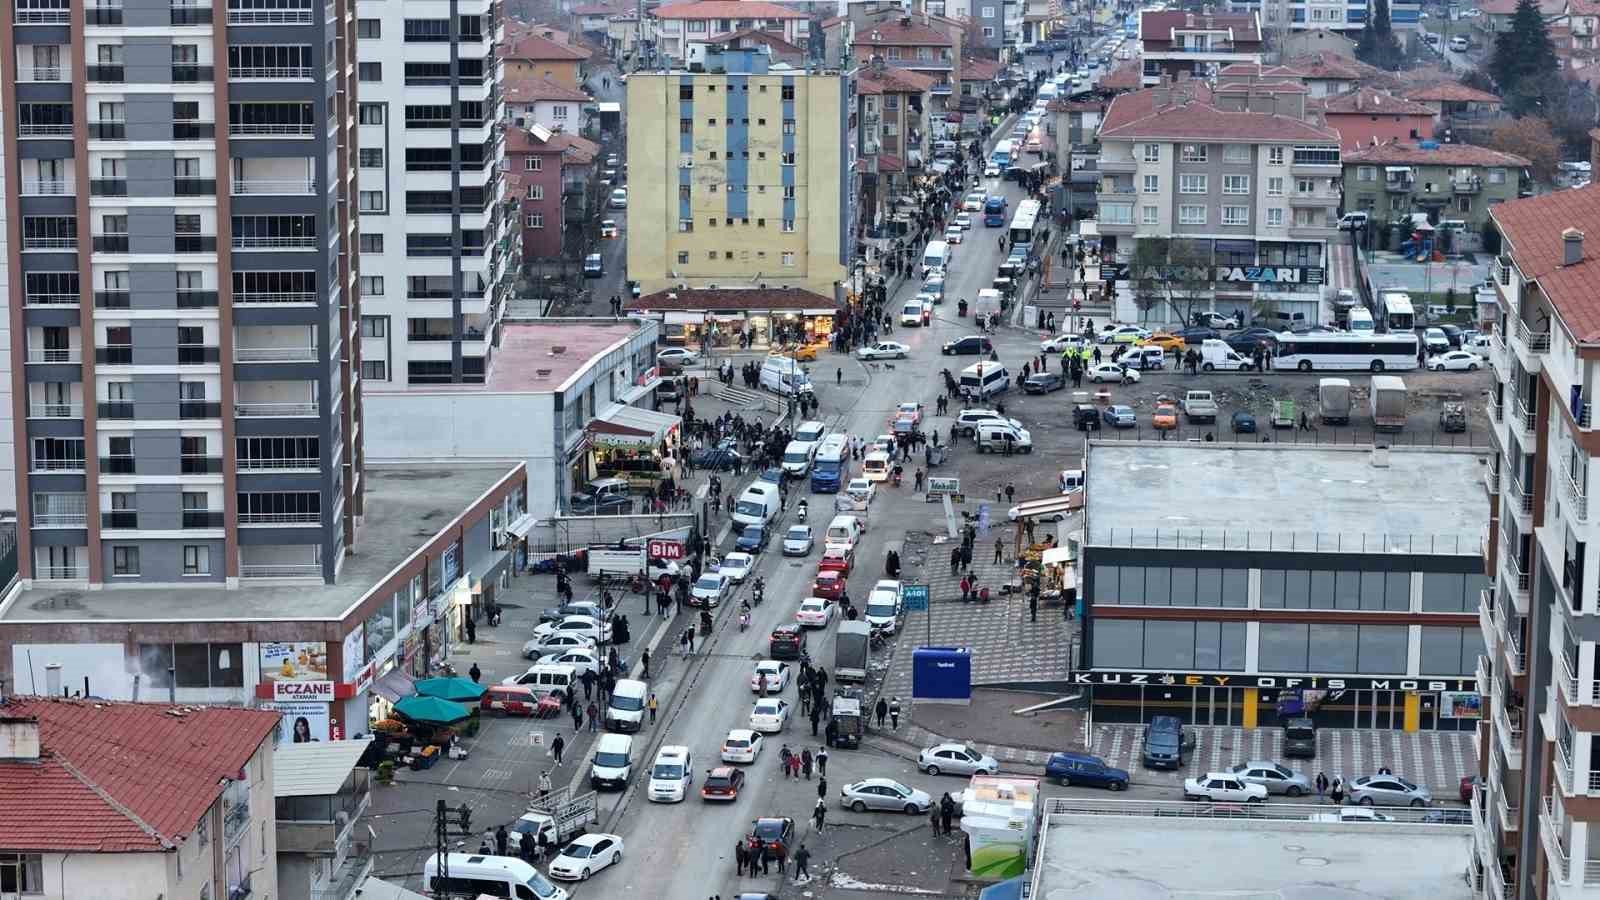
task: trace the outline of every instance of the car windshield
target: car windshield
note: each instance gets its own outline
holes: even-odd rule
[[[706,780],[705,787],[710,788],[723,788],[731,785],[731,778],[727,776],[709,776]]]
[[[720,586],[720,579],[709,576],[705,576],[697,580],[695,584],[696,589],[711,591],[718,590]]]
[[[890,617],[894,615],[894,605],[891,601],[881,603],[869,603],[866,607],[866,615],[869,617]]]
[[[683,768],[682,764],[673,763],[669,764],[659,764],[655,766],[652,775],[653,778],[668,780],[674,780],[683,778]]]
[[[544,876],[535,870],[531,876],[524,883],[538,898],[549,898],[555,896],[556,889]]]
[[[802,541],[806,539],[810,536],[808,531],[804,528],[791,528],[787,536],[789,539]]]
[[[746,515],[751,515],[760,516],[765,510],[765,505],[754,501],[739,501],[736,506],[736,512]]]
[[[611,708],[623,711],[636,711],[643,708],[644,699],[640,696],[630,696],[613,694],[610,704]]]
[[[808,454],[802,450],[800,451],[789,451],[784,453],[783,462],[794,463],[805,462],[808,458]]]
[[[776,702],[770,702],[766,703],[757,703],[753,711],[759,715],[774,715],[778,713],[779,707]]]
[[[628,758],[626,754],[613,752],[597,752],[595,756],[594,761],[597,766],[620,768],[628,765]]]
[[[1394,780],[1404,787],[1406,790],[1413,791],[1418,789],[1416,785],[1398,777],[1394,777]]]
[[[777,821],[759,821],[754,828],[754,835],[760,838],[767,839],[777,839],[781,837],[783,830],[782,823]]]
[[[563,850],[561,855],[575,859],[583,859],[588,858],[591,854],[591,848],[585,845],[574,843],[569,845]]]
[[[520,819],[513,824],[510,830],[521,834],[525,834],[534,833],[540,826],[540,822],[524,819]]]
[[[751,742],[747,739],[730,737],[725,742],[725,746],[731,749],[741,749],[749,746]]]

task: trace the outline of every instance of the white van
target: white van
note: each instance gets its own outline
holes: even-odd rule
[[[812,444],[820,444],[828,432],[826,424],[820,421],[810,420],[801,423],[794,431],[793,440],[800,442]]]
[[[1031,436],[1027,430],[1014,427],[1010,425],[997,422],[986,422],[977,426],[974,438],[978,452],[1004,453],[1009,443],[1012,452],[1031,453],[1032,449]]]
[[[997,363],[977,363],[963,370],[959,379],[959,388],[962,396],[982,400],[994,395],[1007,392],[1010,384],[1009,372],[1004,365]]]
[[[735,524],[741,528],[752,525],[764,526],[775,518],[780,511],[780,493],[777,485],[764,481],[756,481],[746,488],[736,501],[732,518]]]
[[[926,278],[929,271],[933,269],[946,270],[951,254],[950,248],[947,242],[943,240],[931,240],[925,250],[922,262],[921,271],[922,277]]]
[[[1374,321],[1370,312],[1366,307],[1357,305],[1351,308],[1348,314],[1348,331],[1352,333],[1361,333],[1370,334],[1374,333]]]
[[[904,304],[899,317],[899,324],[903,326],[916,327],[922,325],[924,306],[922,300],[914,298]]]
[[[816,443],[797,440],[791,440],[785,448],[782,460],[782,468],[784,472],[797,476],[803,476],[808,473],[815,458],[817,447]]]
[[[1164,369],[1165,352],[1161,347],[1153,346],[1130,346],[1115,359],[1120,364],[1130,368],[1143,370]]]
[[[862,468],[862,475],[870,481],[879,482],[887,481],[890,475],[891,464],[889,455],[881,450],[876,450],[866,454]]]
[[[591,766],[590,783],[592,789],[613,788],[624,789],[631,779],[633,740],[629,735],[607,733],[600,736],[596,744]]]
[[[802,366],[793,358],[778,356],[768,356],[762,365],[759,384],[761,388],[785,396],[813,393],[813,388]]]
[[[509,677],[503,680],[502,684],[517,685],[529,688],[540,698],[555,693],[565,696],[571,691],[579,678],[575,667],[569,664],[549,663],[533,665],[523,674]]]
[[[647,799],[652,802],[683,802],[693,779],[692,753],[688,747],[679,745],[668,745],[660,748],[649,775]]]
[[[1469,48],[1469,42],[1466,37],[1457,35],[1451,38],[1449,44],[1450,50],[1458,52],[1466,52]]]
[[[609,730],[623,732],[638,732],[643,724],[649,690],[647,682],[633,679],[619,679],[615,683],[609,702],[604,714],[604,725]]]
[[[440,862],[438,853],[425,860],[423,886],[431,895],[459,900],[474,900],[483,895],[521,900],[568,900],[568,892],[550,882],[534,867],[518,857],[457,853],[449,853],[444,861],[449,874],[448,879],[439,878]]]
[[[1253,361],[1240,355],[1223,340],[1213,338],[1203,340],[1200,348],[1201,368],[1205,371],[1224,370],[1222,371],[1236,370],[1247,371],[1253,368]]]
[[[842,514],[834,517],[828,526],[825,533],[825,548],[838,547],[853,548],[865,530],[865,526],[861,519],[854,515]]]

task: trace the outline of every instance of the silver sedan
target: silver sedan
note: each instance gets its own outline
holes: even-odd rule
[[[895,811],[915,815],[927,812],[933,801],[930,795],[923,791],[911,788],[887,778],[871,778],[842,786],[840,796],[841,807],[858,812],[873,810]]]
[[[1379,774],[1355,779],[1349,786],[1349,800],[1353,803],[1368,806],[1407,806],[1418,807],[1431,805],[1433,799],[1427,789],[1392,774]]]
[[[1277,763],[1263,760],[1253,760],[1230,768],[1229,772],[1247,782],[1261,785],[1267,789],[1270,794],[1297,797],[1309,794],[1314,790],[1310,781],[1304,774],[1295,772]]]
[[[930,775],[950,774],[955,775],[995,775],[998,770],[998,763],[993,757],[984,755],[964,744],[958,743],[946,743],[924,749],[919,753],[918,768]]]

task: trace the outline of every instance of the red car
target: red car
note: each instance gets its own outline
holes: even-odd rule
[[[1471,775],[1460,778],[1459,789],[1460,798],[1463,803],[1470,803],[1473,792],[1478,782],[1478,775]]]
[[[795,826],[793,818],[783,817],[765,817],[754,820],[751,832],[747,838],[747,848],[758,851],[765,847],[783,851],[786,855],[795,847]]]
[[[811,590],[811,595],[834,601],[840,600],[846,590],[846,580],[843,573],[833,570],[821,570],[817,575]]]
[[[702,798],[706,800],[736,800],[745,780],[745,771],[729,766],[719,766],[709,770],[700,792]]]
[[[835,571],[847,576],[852,568],[854,549],[850,547],[833,546],[826,549],[818,564],[819,571]]]

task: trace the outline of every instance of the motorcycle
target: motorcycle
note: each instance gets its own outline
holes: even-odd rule
[[[755,606],[759,606],[762,602],[764,598],[764,582],[762,578],[758,577],[753,585],[752,596],[752,601]]]
[[[880,625],[873,625],[869,632],[869,647],[873,650],[877,650],[882,649],[887,642],[888,636],[886,629]]]
[[[740,632],[744,632],[750,626],[751,617],[749,612],[745,611],[740,614],[739,621],[739,628]]]
[[[808,506],[806,499],[802,498],[799,502],[797,508],[797,521],[801,523],[805,522],[807,518]]]

